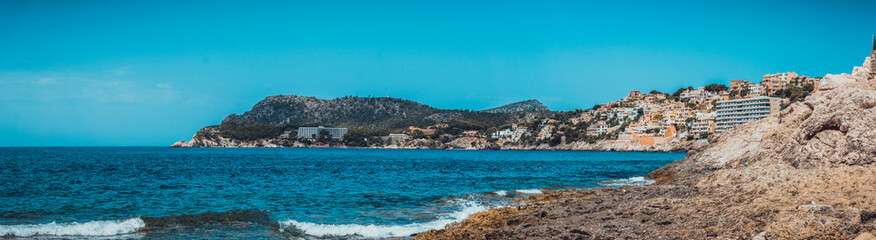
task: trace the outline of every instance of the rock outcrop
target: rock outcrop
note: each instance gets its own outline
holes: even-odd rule
[[[694,141],[683,141],[679,139],[674,139],[666,144],[646,145],[642,145],[634,142],[620,143],[610,140],[603,140],[592,143],[581,141],[551,146],[547,144],[535,145],[518,145],[514,144],[501,146],[502,150],[551,150],[574,151],[613,151],[636,152],[686,152],[703,148],[708,143],[701,143]]]
[[[685,158],[646,175],[657,182],[650,186],[556,191],[530,197],[525,204],[479,213],[460,223],[453,224],[442,230],[434,230],[417,235],[418,239],[756,239],[868,239],[876,232],[876,90],[870,67],[872,57],[865,61],[864,67],[855,68],[852,74],[827,75],[819,90],[805,100],[767,118],[745,124],[712,137],[708,146],[692,152]]]
[[[296,147],[321,147],[319,146],[309,146],[293,139],[276,138],[264,139],[260,139],[248,141],[224,137],[219,134],[216,134],[217,130],[215,126],[211,126],[200,130],[194,135],[190,141],[179,141],[170,146],[173,147],[213,147],[236,148],[256,147],[265,148]]]

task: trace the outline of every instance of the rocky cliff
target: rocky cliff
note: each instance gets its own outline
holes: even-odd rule
[[[869,63],[876,59],[868,58],[862,67],[855,68],[852,74],[827,75],[819,91],[779,113],[764,119],[748,123],[712,137],[708,146],[647,175],[657,183],[650,186],[557,191],[530,197],[526,204],[478,213],[466,220],[443,229],[418,234],[417,239],[712,239],[870,239],[876,231],[876,93]]]

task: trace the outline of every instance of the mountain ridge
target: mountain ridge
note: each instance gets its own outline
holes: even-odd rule
[[[481,112],[498,113],[513,113],[518,112],[541,111],[550,111],[550,109],[539,101],[535,99],[526,100],[488,109],[480,110]]]
[[[232,122],[261,123],[276,125],[314,125],[353,127],[399,128],[410,126],[426,126],[452,119],[470,119],[496,121],[516,121],[534,118],[552,113],[548,108],[536,100],[528,100],[479,111],[452,109],[441,109],[410,100],[387,97],[359,97],[349,96],[332,99],[321,99],[314,97],[291,95],[276,95],[267,97],[254,105],[252,109],[242,114],[231,114],[222,121],[223,124]]]

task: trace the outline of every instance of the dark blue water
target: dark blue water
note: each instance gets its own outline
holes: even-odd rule
[[[281,238],[296,234],[310,238],[333,236],[343,238],[405,236],[460,220],[471,213],[507,203],[511,198],[553,189],[584,188],[627,183],[635,185],[637,178],[686,155],[675,153],[576,152],[560,151],[473,151],[427,150],[329,149],[189,149],[157,147],[153,148],[0,148],[0,236],[122,236],[126,238]],[[184,216],[188,221],[176,221],[166,216]]]

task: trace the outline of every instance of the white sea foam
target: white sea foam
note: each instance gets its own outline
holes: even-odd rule
[[[539,194],[543,193],[543,191],[539,189],[523,189],[521,190],[515,190],[515,192],[522,194],[530,195]]]
[[[643,177],[630,177],[632,178],[623,179],[611,180],[600,183],[601,185],[606,186],[614,187],[633,186],[641,186],[653,184],[655,182],[654,180],[646,179]]]
[[[139,218],[132,218],[124,220],[98,221],[93,221],[81,223],[74,222],[70,223],[56,223],[17,225],[0,225],[0,236],[11,236],[26,237],[38,235],[55,236],[109,236],[133,233],[145,226],[145,222]]]
[[[434,221],[422,223],[415,223],[400,225],[375,225],[345,224],[320,224],[290,220],[279,222],[284,228],[293,225],[307,234],[320,237],[327,236],[359,236],[367,238],[379,238],[402,237],[409,236],[413,234],[430,230],[443,228],[448,224],[455,222],[462,221],[470,215],[478,212],[487,210],[486,206],[471,200],[459,202],[464,208],[459,211],[447,214]]]
[[[508,192],[504,190],[498,190],[500,191],[495,191],[494,193],[499,196],[506,196]]]

